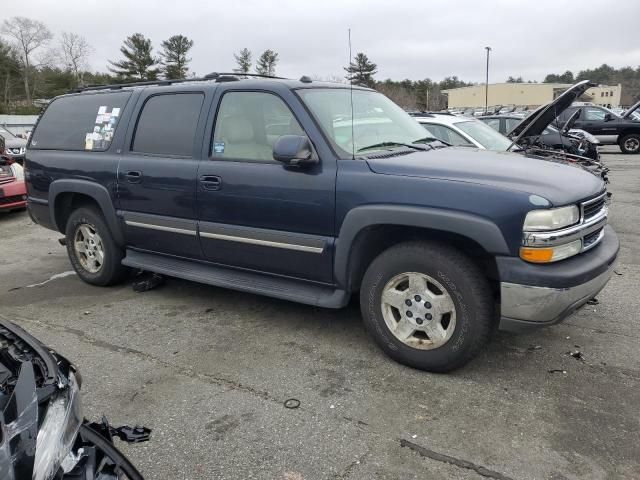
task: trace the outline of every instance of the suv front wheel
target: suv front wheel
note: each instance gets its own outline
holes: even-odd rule
[[[436,372],[446,372],[460,367],[476,356],[488,340],[492,327],[494,311],[494,299],[487,280],[476,264],[457,250],[442,244],[427,242],[413,242],[396,245],[381,253],[371,264],[365,274],[361,287],[360,298],[362,314],[366,327],[386,353],[399,362],[419,369]]]
[[[72,212],[68,220],[66,228],[66,246],[70,260],[75,271],[82,280],[90,284],[104,286],[116,283],[126,276],[128,269],[122,265],[123,251],[116,244],[100,213],[93,207],[82,207]]]

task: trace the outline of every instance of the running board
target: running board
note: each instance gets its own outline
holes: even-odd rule
[[[126,256],[122,261],[123,265],[196,282],[277,298],[300,303],[328,308],[342,308],[349,302],[349,295],[345,291],[289,279],[250,272],[235,270],[197,262],[127,249]]]

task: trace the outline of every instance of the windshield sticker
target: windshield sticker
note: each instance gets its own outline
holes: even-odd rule
[[[111,111],[111,116],[114,117],[115,117],[119,116],[120,112],[120,108],[113,108],[112,113]]]
[[[108,107],[106,106],[100,106],[98,110],[98,114],[101,115],[105,113],[106,113]]]
[[[214,142],[214,153],[219,154],[223,154],[225,149],[225,143],[223,142]]]

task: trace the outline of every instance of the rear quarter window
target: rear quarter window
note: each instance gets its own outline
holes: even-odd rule
[[[123,110],[131,94],[130,92],[84,94],[61,97],[53,101],[45,111],[33,133],[29,149],[37,149],[104,151],[108,149],[112,141],[113,136],[121,118]]]

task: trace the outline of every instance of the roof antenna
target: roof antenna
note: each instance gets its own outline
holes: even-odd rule
[[[350,93],[351,115],[351,122],[352,144],[352,159],[355,160],[355,147],[354,124],[354,117],[353,94],[353,75],[350,71],[349,83],[350,81]],[[349,27],[348,32],[349,59],[349,67],[351,67],[352,61],[351,35],[351,30]]]

